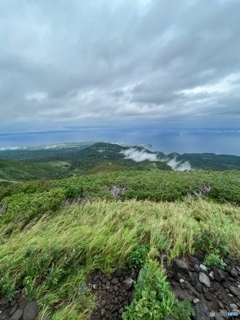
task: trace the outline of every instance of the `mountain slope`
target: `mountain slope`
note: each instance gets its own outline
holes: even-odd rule
[[[73,167],[81,172],[88,172],[93,170],[93,172],[102,171],[116,171],[117,169],[130,170],[128,169],[146,170],[150,170],[154,168],[165,170],[171,170],[169,166],[166,163],[158,161],[153,161],[145,160],[138,162],[135,161],[126,157],[123,152],[129,150],[130,147],[107,143],[99,142],[79,152],[79,158],[72,161]],[[155,154],[146,149],[142,147],[131,147],[136,151],[148,154]]]
[[[85,143],[83,144],[66,144],[52,147],[46,146],[35,148],[31,148],[15,150],[6,150],[0,151],[0,156],[7,158],[1,160],[0,167],[0,184],[5,184],[9,181],[22,181],[38,179],[60,179],[65,177],[81,175],[90,172],[94,173],[99,172],[107,172],[123,170],[153,170],[151,169],[172,170],[166,163],[158,161],[153,162],[148,160],[137,162],[131,159],[126,159],[122,152],[129,149],[129,147],[121,146],[116,144],[104,143],[97,143],[90,145]],[[139,152],[149,155],[153,153],[141,147],[134,147]],[[14,159],[15,161],[5,159]]]
[[[69,164],[66,162],[41,163],[34,163],[19,161],[15,161],[0,159],[0,184],[7,184],[8,182],[23,181],[39,179],[56,179],[63,178],[69,176]]]
[[[240,157],[229,155],[217,155],[212,153],[194,154],[183,154],[173,153],[166,155],[161,152],[152,152],[140,146],[125,146],[116,144],[100,142],[94,143],[87,142],[83,143],[73,143],[43,146],[22,148],[14,150],[0,150],[0,159],[5,158],[0,163],[0,183],[5,184],[9,181],[23,181],[37,179],[58,179],[66,177],[82,175],[88,173],[108,172],[124,170],[145,170],[149,171],[158,169],[163,170],[173,170],[178,171],[206,169],[211,170],[240,170]]]
[[[233,170],[235,169],[240,170],[240,158],[239,156],[231,155],[217,155],[213,153],[206,153],[198,154],[200,153],[186,154],[186,153],[181,155],[176,153],[174,153],[167,156],[171,159],[175,159],[176,161],[181,163],[188,162],[190,163],[192,169],[201,169],[222,170]]]

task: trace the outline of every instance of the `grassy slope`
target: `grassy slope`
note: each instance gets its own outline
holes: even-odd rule
[[[117,266],[125,266],[132,249],[142,242],[150,245],[149,257],[158,258],[160,253],[164,252],[171,259],[185,253],[193,252],[197,243],[201,229],[210,230],[216,240],[224,236],[227,241],[229,250],[233,256],[240,258],[240,245],[239,241],[240,227],[240,209],[227,204],[223,205],[215,204],[200,200],[196,202],[156,203],[148,201],[139,202],[132,200],[124,202],[113,202],[99,201],[81,206],[75,205],[62,209],[52,216],[43,215],[38,222],[29,224],[21,233],[15,233],[8,241],[2,233],[1,239],[0,258],[1,286],[5,293],[13,293],[15,285],[23,282],[25,286],[25,293],[30,298],[37,299],[41,306],[41,312],[40,319],[54,314],[52,320],[67,319],[87,319],[86,315],[94,304],[90,296],[84,298],[78,294],[78,287],[93,270],[100,269],[108,273]]]
[[[134,171],[90,175],[58,181],[47,181],[31,182],[0,189],[0,289],[2,294],[13,296],[17,286],[23,282],[25,293],[28,299],[37,299],[41,307],[39,320],[49,316],[54,320],[67,319],[87,319],[87,314],[95,304],[90,294],[83,296],[78,293],[79,286],[93,270],[98,269],[109,272],[117,266],[126,266],[132,253],[142,242],[150,247],[148,257],[158,259],[162,253],[167,254],[169,261],[179,255],[193,252],[201,243],[201,249],[209,251],[212,245],[221,249],[222,243],[234,257],[240,258],[240,208],[232,204],[240,200],[240,175],[238,171],[220,172],[171,172],[155,170],[150,172]],[[114,185],[127,188],[118,201],[114,200],[108,190]],[[210,194],[202,200],[193,194],[199,193],[199,187],[206,182],[212,186]],[[72,204],[79,198],[92,200],[84,205]],[[205,234],[210,235],[207,240]]]

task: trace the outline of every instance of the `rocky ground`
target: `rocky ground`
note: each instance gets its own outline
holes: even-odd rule
[[[195,255],[182,257],[175,260],[171,266],[166,268],[169,283],[176,296],[179,300],[183,300],[188,297],[192,303],[196,313],[192,320],[203,320],[214,319],[218,320],[231,319],[240,319],[240,264],[229,256],[225,261],[226,265],[224,268],[218,267],[210,269],[203,265],[204,257],[203,252],[199,251],[194,254]],[[120,319],[125,306],[130,304],[133,297],[134,287],[134,281],[136,281],[138,276],[138,270],[135,271],[118,268],[111,276],[107,276],[99,271],[92,274],[88,282],[80,284],[79,290],[82,295],[88,287],[93,293],[97,302],[97,306],[89,320],[114,320]],[[0,301],[0,320],[33,320],[37,319],[37,306],[36,302],[27,302],[20,292],[11,303],[3,297]],[[170,316],[165,319],[174,320]]]
[[[183,300],[188,297],[192,302],[196,313],[195,320],[201,320],[214,319],[218,320],[231,319],[240,319],[240,264],[229,256],[225,261],[226,265],[224,268],[216,267],[209,269],[203,264],[204,258],[202,251],[198,251],[192,256],[181,259],[176,259],[168,270],[168,279],[175,294],[179,300]]]
[[[38,307],[36,302],[29,302],[24,299],[21,293],[18,293],[13,300],[13,301],[10,302],[5,298],[4,297],[0,299],[0,320],[35,320],[37,317],[38,311]]]

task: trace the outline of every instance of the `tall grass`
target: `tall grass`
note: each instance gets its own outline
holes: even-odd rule
[[[99,269],[106,273],[110,273],[118,266],[126,266],[130,254],[138,244],[145,243],[150,247],[149,254],[153,258],[159,258],[163,253],[167,255],[169,261],[182,254],[191,253],[195,250],[202,230],[209,230],[216,238],[224,236],[227,241],[229,251],[235,258],[240,258],[240,208],[227,204],[216,204],[201,200],[186,202],[161,202],[157,203],[149,201],[106,201],[101,200],[83,205],[74,205],[61,209],[58,214],[50,215],[44,215],[36,222],[28,224],[23,230],[13,234],[5,241],[5,234],[3,228],[0,250],[0,292],[12,298],[19,284],[24,284],[24,291],[27,299],[37,299],[41,309],[39,320],[50,315],[54,320],[67,319],[86,319],[95,304],[90,292],[82,295],[78,289],[82,282],[87,280],[92,271]]]

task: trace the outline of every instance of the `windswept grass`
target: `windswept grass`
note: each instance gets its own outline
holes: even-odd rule
[[[10,237],[6,237],[3,225],[1,230],[0,263],[0,283],[1,293],[13,297],[18,284],[24,284],[25,296],[30,299],[36,299],[41,306],[40,319],[49,316],[54,320],[67,319],[87,319],[87,315],[94,306],[94,300],[90,293],[83,295],[79,292],[79,287],[95,269],[99,269],[108,274],[118,266],[126,266],[130,255],[136,249],[139,244],[144,243],[149,246],[149,257],[153,259],[159,259],[162,253],[167,254],[169,262],[174,258],[182,254],[192,253],[201,242],[202,249],[208,252],[213,243],[223,247],[235,257],[240,259],[240,208],[227,204],[216,204],[201,200],[170,203],[132,200],[126,201],[110,201],[103,200],[83,205],[74,205],[62,209],[53,215],[45,214],[37,221],[29,221],[28,225],[20,232],[13,233]],[[203,229],[211,239],[203,237]]]

